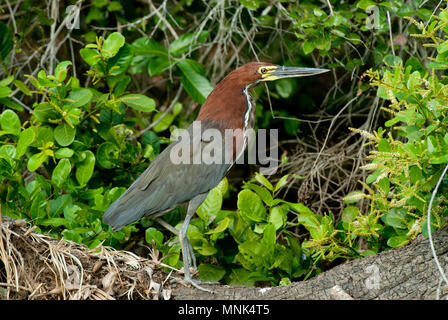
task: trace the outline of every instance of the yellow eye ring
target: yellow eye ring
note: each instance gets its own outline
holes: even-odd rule
[[[266,74],[267,73],[267,69],[265,68],[261,68],[260,70],[261,74]]]

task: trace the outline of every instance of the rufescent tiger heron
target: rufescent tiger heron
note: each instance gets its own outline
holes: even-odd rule
[[[196,262],[192,247],[188,240],[187,231],[190,220],[206,197],[209,191],[219,183],[238,158],[242,155],[247,143],[246,131],[254,125],[255,104],[250,92],[253,87],[264,82],[287,78],[309,76],[327,72],[327,69],[292,67],[285,67],[262,62],[251,62],[238,68],[226,76],[211,92],[204,103],[195,122],[200,124],[200,134],[194,134],[193,123],[187,130],[191,139],[179,139],[171,144],[153,160],[140,177],[122,194],[120,198],[110,205],[102,220],[116,231],[144,216],[160,221],[159,217],[184,202],[189,201],[186,217],[178,233],[183,257],[185,282],[190,283],[200,289],[205,289],[198,285],[198,281],[191,278],[190,268],[192,264],[196,269]],[[224,147],[226,155],[230,155],[230,161],[221,161],[221,163],[199,163],[195,162],[198,150],[205,150],[205,146],[211,141],[203,138],[203,132],[208,129],[216,129],[224,135],[225,130],[231,129],[235,131],[234,146]],[[182,156],[194,161],[174,162],[172,156],[174,149],[191,150]],[[171,227],[171,231],[178,232],[175,228]],[[197,144],[203,148],[194,148]],[[170,227],[166,222],[165,227]]]

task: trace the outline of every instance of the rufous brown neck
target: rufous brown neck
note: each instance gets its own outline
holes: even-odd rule
[[[209,95],[203,105],[196,120],[211,120],[221,124],[224,128],[231,129],[243,129],[244,125],[244,116],[247,110],[247,100],[243,91],[246,86],[230,74],[226,78],[221,81]]]

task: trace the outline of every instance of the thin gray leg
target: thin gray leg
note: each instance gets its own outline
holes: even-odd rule
[[[196,281],[191,278],[190,269],[192,262],[195,267],[196,265],[196,260],[194,254],[193,249],[188,239],[187,234],[188,227],[191,219],[195,213],[197,209],[205,199],[208,193],[203,193],[190,200],[185,219],[183,224],[179,232],[179,239],[181,244],[184,268],[185,281],[190,283],[197,288],[201,290],[209,292],[214,292],[198,285]]]
[[[179,231],[173,227],[173,226],[166,222],[161,218],[155,218],[154,220],[164,227],[166,229],[170,231],[177,236],[179,236]]]

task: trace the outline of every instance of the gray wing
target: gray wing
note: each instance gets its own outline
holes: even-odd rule
[[[172,143],[160,154],[118,200],[111,204],[104,215],[103,221],[111,226],[113,230],[118,230],[144,216],[151,216],[176,206],[200,194],[205,193],[216,186],[222,179],[231,165],[223,162],[207,164],[193,164],[194,151],[200,152],[214,141],[204,141],[200,136],[192,136],[192,126],[188,129],[191,139],[181,139]],[[176,163],[172,161],[173,152],[177,152],[177,156],[186,150],[190,150],[187,156],[184,152],[185,159],[189,159],[189,163]],[[202,131],[208,128],[205,126]]]

